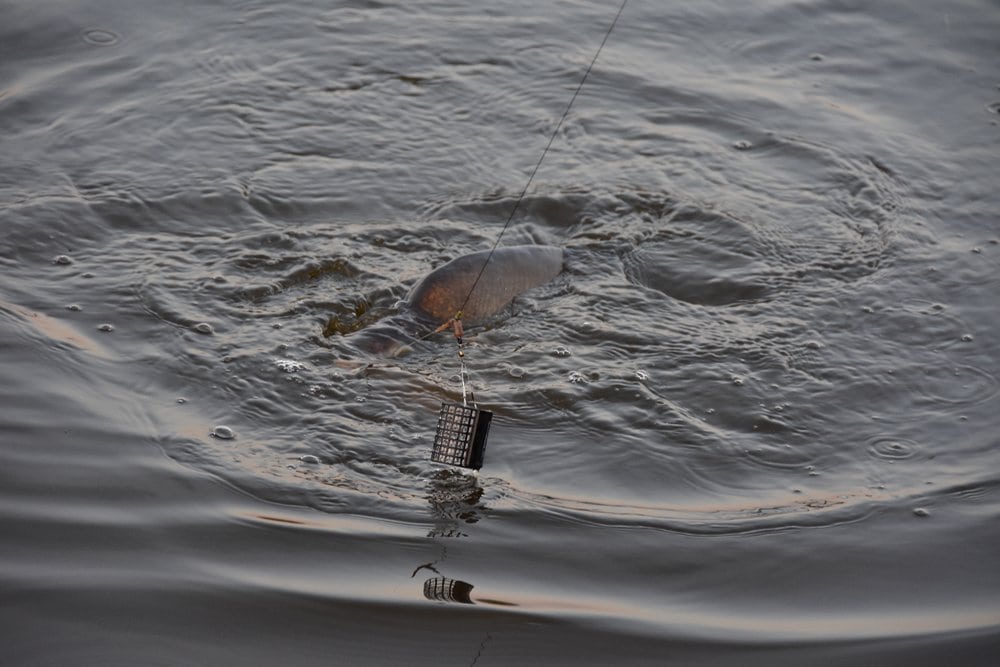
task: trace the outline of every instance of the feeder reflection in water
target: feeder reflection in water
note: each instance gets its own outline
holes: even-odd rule
[[[440,549],[440,556],[433,561],[417,566],[411,575],[412,579],[425,569],[437,575],[424,581],[423,594],[427,600],[463,604],[486,604],[508,607],[517,606],[517,603],[492,597],[472,597],[473,585],[464,581],[444,576],[445,565],[448,560],[449,542],[437,538],[465,538],[470,536],[460,528],[465,524],[475,524],[485,516],[486,505],[481,502],[484,491],[477,474],[454,468],[437,470],[428,483],[427,497],[434,523],[427,536],[433,539]]]
[[[427,536],[432,538],[447,537],[468,537],[459,527],[463,523],[470,524],[478,522],[481,517],[480,510],[486,508],[479,503],[484,491],[477,476],[454,469],[436,471],[429,484],[427,497],[435,522]],[[442,576],[437,567],[447,559],[448,550],[445,543],[441,543],[441,555],[437,560],[417,567],[410,577],[414,577],[422,570],[429,570],[440,576],[427,579],[422,587],[424,596],[427,600],[465,604],[475,604],[471,598],[472,584]]]
[[[424,596],[429,600],[435,601],[452,602],[463,604],[475,604],[470,596],[473,585],[463,581],[442,577],[436,577],[425,580],[423,590]]]
[[[436,472],[429,483],[426,497],[430,505],[434,523],[427,537],[469,537],[461,530],[462,524],[473,524],[479,521],[487,507],[480,502],[484,491],[476,475],[465,473],[457,469],[444,469]]]

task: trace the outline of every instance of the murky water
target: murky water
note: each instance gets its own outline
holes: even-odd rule
[[[603,2],[502,3],[485,7],[446,3],[0,3],[0,314],[4,427],[0,439],[0,660],[6,664],[609,664],[619,661],[656,664],[991,664],[1000,649],[1000,345],[998,341],[1000,85],[1000,12],[995,3],[630,3],[502,242],[566,247],[565,271],[467,338],[471,385],[482,405],[496,413],[484,468],[477,477],[428,461],[439,403],[461,397],[455,344],[445,335],[425,339],[400,358],[372,357],[352,335],[391,320],[412,285],[435,266],[493,243],[615,11]]]

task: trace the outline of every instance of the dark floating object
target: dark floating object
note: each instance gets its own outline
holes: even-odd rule
[[[462,405],[442,403],[431,455],[431,461],[478,470],[482,467],[486,443],[493,414],[492,412]]]

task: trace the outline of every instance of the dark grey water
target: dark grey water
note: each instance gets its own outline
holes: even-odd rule
[[[13,665],[368,664],[993,664],[1000,649],[1000,315],[1000,182],[1000,7],[994,2],[630,3],[503,242],[567,247],[566,272],[469,337],[470,380],[482,404],[497,413],[483,471],[475,477],[428,462],[438,403],[460,395],[454,344],[442,335],[396,360],[364,357],[346,332],[389,318],[414,281],[448,259],[492,244],[616,9],[604,2],[500,2],[487,8],[449,3],[340,3],[0,2],[0,330],[3,425],[0,440],[0,662]]]

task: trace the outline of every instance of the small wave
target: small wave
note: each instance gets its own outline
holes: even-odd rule
[[[904,438],[900,438],[883,435],[876,437],[869,441],[867,448],[870,455],[876,458],[891,461],[907,460],[918,456],[921,452],[920,446],[915,442]]]

